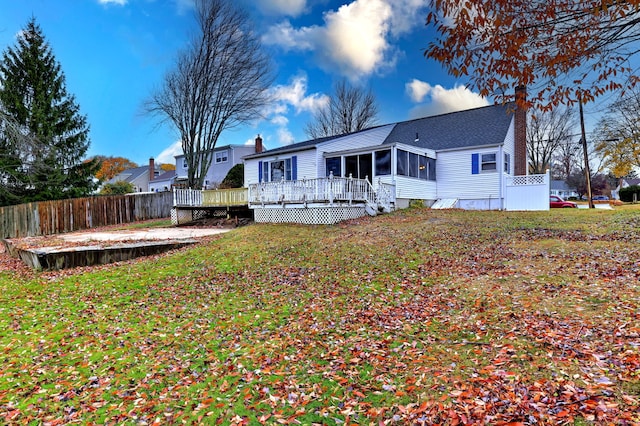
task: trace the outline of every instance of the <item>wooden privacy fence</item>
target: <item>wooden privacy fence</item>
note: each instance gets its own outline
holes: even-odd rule
[[[101,196],[73,199],[49,201],[23,204],[14,206],[0,207],[0,238],[14,238],[55,234],[86,229],[103,226],[127,223],[144,220],[170,217],[173,200],[172,192],[133,194],[114,196]]]

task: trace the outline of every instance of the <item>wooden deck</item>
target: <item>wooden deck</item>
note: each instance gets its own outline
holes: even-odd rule
[[[202,190],[174,189],[174,210],[171,217],[175,224],[183,223],[203,217],[250,213],[258,222],[257,212],[267,210],[278,210],[280,215],[300,217],[301,222],[296,219],[287,220],[299,223],[312,223],[306,219],[302,219],[303,215],[318,215],[321,210],[325,212],[334,209],[333,213],[326,213],[333,217],[340,210],[348,211],[353,214],[353,208],[358,208],[363,212],[372,215],[382,212],[389,212],[395,208],[395,186],[386,184],[379,181],[375,187],[366,179],[347,178],[330,176],[326,178],[310,179],[291,181],[267,182],[252,184],[245,188],[221,190]],[[286,210],[298,210],[294,214]]]

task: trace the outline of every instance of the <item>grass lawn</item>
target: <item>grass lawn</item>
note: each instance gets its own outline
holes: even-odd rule
[[[112,265],[55,272],[0,271],[0,423],[19,424],[356,424],[640,424],[640,210],[633,205],[611,210],[559,209],[547,212],[475,212],[410,209],[375,218],[366,218],[334,226],[250,225],[192,247],[159,256]]]

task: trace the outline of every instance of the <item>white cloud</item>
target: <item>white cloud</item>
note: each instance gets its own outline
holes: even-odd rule
[[[99,3],[105,5],[110,4],[114,4],[123,6],[126,5],[128,0],[98,0]]]
[[[422,102],[424,98],[430,91],[432,87],[430,84],[416,79],[414,79],[405,85],[406,90],[413,102],[417,103]]]
[[[316,26],[305,27],[298,29],[294,28],[289,21],[284,21],[269,28],[261,40],[266,44],[277,45],[286,51],[293,50],[313,50],[316,43],[315,39],[319,38],[323,28]]]
[[[303,13],[307,7],[306,0],[261,0],[255,3],[263,13],[270,15],[280,15],[296,17]]]
[[[159,163],[175,164],[175,156],[183,154],[182,145],[181,141],[179,140],[164,149],[160,154],[156,156],[155,161]]]
[[[286,128],[279,128],[277,131],[278,140],[281,145],[289,145],[295,142],[295,140],[291,132]]]
[[[429,102],[418,105],[410,111],[411,118],[415,118],[469,109],[489,105],[487,99],[482,97],[463,86],[456,86],[450,89],[446,89],[440,85],[433,86],[428,83],[415,79],[405,85],[407,93],[414,102],[422,102],[427,98]]]
[[[328,71],[334,71],[355,81],[394,65],[396,52],[391,39],[409,31],[422,21],[415,19],[426,5],[424,0],[355,0],[350,3],[342,6],[336,11],[332,10],[324,14],[324,25],[295,28],[287,20],[270,28],[263,38],[263,43],[277,45],[287,50],[313,51],[320,67]]]
[[[270,120],[272,124],[279,126],[286,126],[289,122],[288,118],[282,115],[277,115]]]
[[[427,6],[427,0],[390,0],[388,1],[392,8],[392,14],[390,23],[391,31],[394,36],[398,36],[412,31],[414,27],[424,24],[427,15],[423,13]]]
[[[264,117],[269,117],[270,124],[274,125],[278,145],[286,145],[294,142],[294,137],[292,133],[288,128],[289,120],[286,116],[292,108],[295,115],[305,112],[312,113],[327,104],[330,98],[327,95],[319,93],[307,94],[308,86],[308,80],[306,74],[301,74],[292,77],[288,84],[275,86],[272,90],[272,94],[275,101],[268,110],[263,112]]]
[[[299,74],[291,79],[289,85],[278,85],[273,90],[273,94],[277,104],[274,113],[281,114],[288,110],[288,106],[294,107],[296,114],[305,111],[310,112],[314,112],[328,103],[329,99],[326,94],[315,93],[307,95],[308,83],[307,76],[303,74]]]

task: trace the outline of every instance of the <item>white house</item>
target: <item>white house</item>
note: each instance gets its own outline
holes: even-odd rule
[[[566,200],[571,197],[578,197],[579,195],[575,188],[569,187],[565,181],[561,180],[552,180],[550,183],[550,195],[555,195],[560,197]]]
[[[334,178],[367,180],[376,191],[382,187],[389,192],[395,208],[407,207],[411,200],[420,200],[426,205],[435,206],[442,204],[465,209],[509,209],[508,201],[520,197],[524,207],[511,209],[534,210],[548,210],[549,175],[535,175],[534,184],[541,184],[541,190],[518,195],[512,189],[520,183],[530,185],[530,181],[525,179],[527,167],[526,148],[526,111],[516,107],[515,103],[495,105],[379,126],[350,134],[312,140],[245,156],[245,186],[249,186],[249,196],[256,211],[256,220],[260,220],[259,209],[273,220],[278,204],[274,199],[269,185],[279,183],[283,191],[285,182],[298,182],[278,197],[283,208],[289,193],[298,194],[301,186],[310,189],[311,180]],[[296,195],[303,200],[298,205],[309,206],[310,195]],[[297,221],[293,217],[282,221]],[[313,190],[317,194],[319,189],[315,186]]]
[[[206,174],[204,182],[204,189],[216,189],[226,176],[229,171],[234,165],[242,163],[242,157],[255,153],[262,150],[261,140],[258,136],[260,146],[246,145],[226,145],[214,148],[212,151],[208,151],[204,154],[211,156],[211,165]],[[175,156],[176,164],[176,183],[187,181],[187,173],[188,169],[184,154]]]
[[[176,170],[171,170],[163,173],[155,177],[149,183],[148,188],[149,192],[159,192],[170,191],[173,187],[176,177]]]
[[[629,187],[629,186],[640,185],[640,179],[622,178],[619,181],[618,185],[615,189],[611,191],[612,199],[619,200],[620,200],[620,198],[619,194],[621,189]]]

